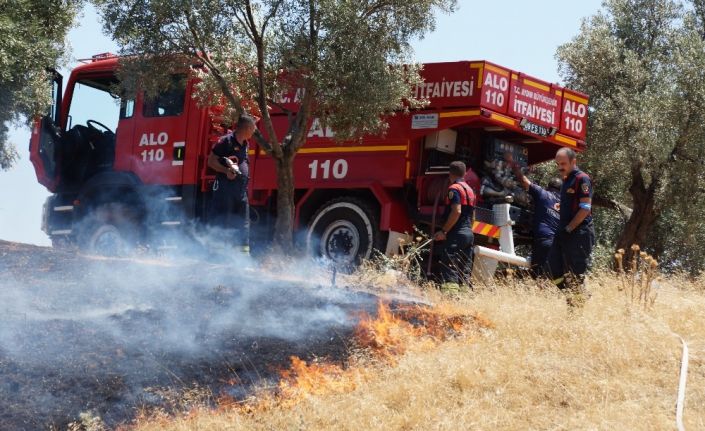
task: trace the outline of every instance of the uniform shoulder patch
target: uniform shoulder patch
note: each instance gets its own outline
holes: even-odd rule
[[[451,199],[453,199],[454,195],[454,194],[453,190],[449,190],[448,194],[448,198]]]
[[[584,182],[581,186],[581,189],[583,193],[588,193],[589,191],[589,184],[585,183]]]

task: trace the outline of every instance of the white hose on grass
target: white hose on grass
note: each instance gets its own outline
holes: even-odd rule
[[[677,334],[674,333],[680,340],[683,346],[681,364],[676,410],[676,424],[679,431],[685,431],[683,423],[683,413],[685,397],[685,393],[688,365],[688,346],[684,339]]]

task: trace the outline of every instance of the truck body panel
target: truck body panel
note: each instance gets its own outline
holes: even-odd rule
[[[388,130],[381,136],[366,136],[353,142],[337,142],[333,131],[315,117],[311,122],[305,146],[297,153],[294,163],[297,228],[308,228],[314,215],[335,197],[350,196],[354,202],[367,202],[374,213],[368,217],[381,232],[411,232],[415,225],[427,226],[442,213],[448,162],[457,159],[464,160],[483,182],[472,185],[486,208],[509,192],[524,206],[513,213],[519,220],[527,205],[516,185],[507,184],[506,166],[501,161],[503,152],[512,151],[524,166],[551,159],[559,147],[567,146],[581,152],[585,147],[589,96],[486,61],[464,61],[426,64],[422,72],[424,83],[414,88],[415,96],[429,100],[426,108],[387,116]],[[109,93],[119,63],[116,56],[100,55],[72,70],[60,108],[54,115],[60,137],[52,135],[48,117],[34,126],[29,152],[40,182],[56,195],[51,200],[63,209],[80,194],[82,186],[98,173],[108,171],[134,176],[140,187],[150,190],[149,197],[158,188],[176,210],[162,211],[154,224],[173,226],[196,220],[207,222],[207,211],[214,174],[205,163],[213,144],[226,132],[227,126],[222,123],[220,106],[201,107],[193,97],[195,80],[150,99],[139,93],[134,101],[114,96],[120,103],[120,114],[111,133],[72,123],[69,114],[75,87],[83,86]],[[251,203],[262,214],[273,214],[277,185],[274,160],[251,140],[248,155],[250,166],[249,192]],[[303,91],[295,88],[281,96],[280,105],[270,110],[277,136],[285,136],[290,118],[280,106],[295,113]],[[473,230],[491,244],[499,235],[490,211],[479,204]],[[54,219],[60,225],[47,227],[47,232],[60,232],[69,239],[74,238],[80,211],[72,211],[74,217],[45,217],[50,225]],[[105,154],[95,155],[97,142]]]

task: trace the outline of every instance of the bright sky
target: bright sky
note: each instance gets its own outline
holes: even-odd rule
[[[459,0],[459,9],[454,15],[442,15],[438,17],[436,31],[414,45],[418,62],[470,60],[488,60],[551,82],[559,82],[555,53],[558,46],[568,41],[578,33],[582,18],[592,15],[600,8],[601,0],[495,0],[482,2],[469,0]],[[6,172],[0,170],[0,239],[45,245],[50,243],[49,239],[40,229],[42,206],[48,194],[47,190],[37,182],[27,151],[30,133],[28,128],[11,129],[10,140],[15,143],[20,154],[20,159],[14,168]],[[117,52],[117,47],[111,39],[103,35],[101,24],[93,9],[89,8],[85,12],[78,25],[69,35],[73,58],[86,58],[101,52]],[[68,70],[63,70],[64,77],[68,76]]]

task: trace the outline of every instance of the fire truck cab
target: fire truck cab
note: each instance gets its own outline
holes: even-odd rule
[[[531,203],[506,164],[507,154],[524,166],[548,160],[564,145],[579,151],[584,150],[588,108],[588,96],[485,61],[465,61],[425,64],[422,74],[426,82],[414,89],[417,96],[430,100],[425,109],[388,117],[389,128],[384,136],[366,136],[359,142],[340,144],[334,140],[334,132],[313,119],[305,146],[297,153],[294,166],[296,206],[295,221],[300,239],[312,254],[350,264],[370,256],[374,248],[393,254],[399,247],[399,239],[413,232],[414,226],[427,230],[441,223],[449,161],[464,160],[469,168],[468,180],[479,198],[473,230],[479,243],[495,245],[500,231],[493,223],[492,204],[511,201],[516,238],[530,239]],[[143,242],[165,247],[163,232],[190,231],[207,224],[213,174],[205,162],[213,145],[224,132],[218,107],[200,107],[192,96],[196,81],[175,78],[174,86],[151,100],[140,94],[133,100],[116,95],[118,56],[101,53],[72,70],[63,95],[61,78],[57,73],[54,85],[55,103],[51,113],[35,123],[30,144],[30,155],[39,182],[54,194],[45,203],[43,228],[55,244],[68,243],[103,253],[115,252],[116,248]],[[249,191],[256,242],[265,242],[273,224],[277,189],[274,161],[251,140],[249,152],[250,172]],[[272,114],[275,128],[283,136],[288,126],[288,115],[274,107]],[[283,107],[296,112],[296,88],[280,100]]]

